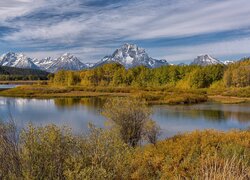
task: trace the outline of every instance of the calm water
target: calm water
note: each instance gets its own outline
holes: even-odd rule
[[[102,98],[86,98],[76,99],[72,98],[56,99],[45,100],[17,98],[8,98],[0,97],[0,118],[6,121],[12,116],[15,120],[19,128],[20,127],[24,127],[31,122],[36,125],[44,125],[52,123],[62,126],[66,125],[72,128],[74,132],[79,133],[87,129],[88,123],[91,122],[98,126],[102,127],[104,126],[105,118],[100,114],[102,106],[106,99]],[[163,137],[171,136],[181,132],[185,132],[200,129],[205,129],[212,128],[220,130],[227,130],[236,128],[243,129],[250,127],[250,104],[244,104],[226,105],[215,103],[205,103],[203,104],[184,106],[170,106],[164,105],[152,106],[153,110],[152,118],[159,124],[162,130]]]
[[[9,84],[5,84],[7,85],[3,84],[0,84],[0,90],[3,89],[9,89],[17,87],[19,85]]]

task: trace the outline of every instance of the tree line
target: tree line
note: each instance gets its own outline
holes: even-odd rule
[[[44,71],[32,69],[28,69],[18,68],[12,67],[0,66],[0,80],[2,81],[6,81],[23,80],[47,80],[48,78],[49,73]]]
[[[152,69],[142,66],[137,67],[129,69],[125,69],[122,65],[114,63],[104,65],[100,67],[93,69],[84,70],[80,71],[60,71],[54,74],[49,76],[50,82],[55,85],[72,86],[76,85],[83,86],[118,86],[147,87],[151,87],[172,86],[182,88],[208,88],[214,83],[220,82],[220,84],[226,87],[245,87],[250,85],[250,59],[246,59],[232,64],[226,65],[211,65],[203,67],[201,66],[190,65],[178,66],[179,65],[163,66],[158,68]]]

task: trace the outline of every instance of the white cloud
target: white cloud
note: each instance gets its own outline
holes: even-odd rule
[[[168,60],[172,62],[177,61],[193,60],[195,57],[201,54],[209,54],[217,58],[219,58],[225,56],[240,55],[245,54],[249,54],[250,57],[250,50],[249,46],[250,42],[250,38],[244,38],[242,39],[234,40],[219,42],[200,45],[186,46],[171,47],[161,48],[156,51],[166,52],[168,53],[160,57]]]
[[[20,31],[10,35],[7,39],[15,40],[40,39],[44,40],[58,38],[70,39],[64,35],[72,34],[69,36],[74,40],[75,37],[83,38],[85,34],[93,38],[109,39],[117,37],[124,37],[127,39],[145,39],[165,37],[180,37],[228,30],[242,28],[250,27],[250,15],[249,10],[250,2],[247,0],[233,0],[213,2],[208,3],[207,1],[190,1],[189,5],[186,2],[178,1],[178,3],[170,3],[169,5],[161,6],[161,3],[157,4],[151,0],[147,0],[142,2],[127,4],[119,8],[99,10],[93,7],[92,12],[85,13],[81,16],[72,18],[53,24],[48,20],[47,25],[45,24],[40,25],[39,22],[33,22],[32,26],[28,26],[24,23],[20,28]],[[25,13],[29,7],[31,3],[24,3],[29,5],[27,8],[15,7],[20,11]],[[76,8],[79,12],[79,8],[77,2],[71,6],[73,13]],[[44,1],[40,1],[40,5],[49,6]],[[82,12],[86,11],[88,7],[81,7]],[[66,9],[55,9],[55,11],[63,11]],[[60,1],[55,1],[52,7],[56,7],[56,2]],[[60,31],[57,30],[61,27]]]
[[[1,0],[0,3],[0,23],[6,23],[5,21],[9,19],[19,17],[29,13],[33,10],[43,5],[44,1],[45,0]]]
[[[248,29],[250,26],[250,15],[249,10],[250,4],[250,0],[223,0],[219,1],[211,0],[192,0],[186,1],[180,0],[170,1],[162,0],[121,1],[120,6],[111,5],[103,7],[88,6],[79,4],[89,1],[75,0],[2,0],[0,3],[0,24],[18,29],[19,30],[1,38],[3,40],[12,42],[12,44],[29,48],[35,47],[43,49],[45,45],[49,48],[48,54],[56,54],[62,50],[56,50],[55,46],[63,46],[74,47],[68,50],[80,54],[85,59],[92,59],[102,53],[96,51],[86,52],[85,49],[110,49],[104,46],[112,47],[122,43],[122,41],[153,39],[160,38],[178,38],[233,30]],[[162,56],[172,60],[188,59],[206,51],[216,55],[236,54],[250,52],[247,50],[248,44],[244,43],[244,46],[235,47],[246,40],[232,40],[229,42],[215,43],[191,46],[183,46],[179,45],[175,47],[162,49],[168,54],[162,54],[161,49],[157,49],[152,48],[151,52],[157,56]],[[38,20],[31,17],[19,20],[11,21],[11,19],[37,13],[42,12],[59,15],[54,17]],[[71,14],[80,13],[74,16],[62,17],[67,13]],[[39,49],[37,54],[41,54]]]

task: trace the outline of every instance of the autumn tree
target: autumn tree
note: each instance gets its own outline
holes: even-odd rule
[[[115,129],[117,129],[123,141],[133,147],[137,146],[142,140],[143,139],[143,135],[148,135],[145,132],[153,133],[149,129],[146,131],[145,130],[147,122],[150,121],[151,109],[147,106],[145,102],[136,100],[137,99],[123,98],[116,98],[108,100],[104,106],[103,114],[111,123]]]

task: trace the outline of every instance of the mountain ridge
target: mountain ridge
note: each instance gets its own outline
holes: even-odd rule
[[[145,49],[141,48],[134,44],[126,43],[119,48],[118,48],[110,55],[106,56],[99,61],[95,63],[84,63],[80,61],[77,57],[70,53],[66,53],[62,55],[57,58],[53,58],[49,57],[41,59],[27,57],[27,56],[21,53],[17,53],[11,52],[4,54],[0,57],[0,66],[4,66],[22,68],[38,69],[53,73],[62,70],[79,70],[93,68],[101,66],[108,63],[118,63],[124,66],[126,69],[134,67],[143,65],[149,68],[156,68],[162,66],[170,65],[167,60],[161,59],[162,60],[155,59],[149,56]],[[226,64],[224,65],[230,64],[235,62],[233,61],[227,61],[223,62],[207,54],[203,54],[205,55],[200,55],[195,58],[191,63],[191,65],[198,65],[203,66],[217,64]],[[183,62],[179,65],[185,65]]]
[[[9,53],[3,54],[0,58],[0,66],[4,66],[20,68],[39,69],[39,67],[35,65],[31,58],[30,58],[25,55],[21,53],[7,52]]]

